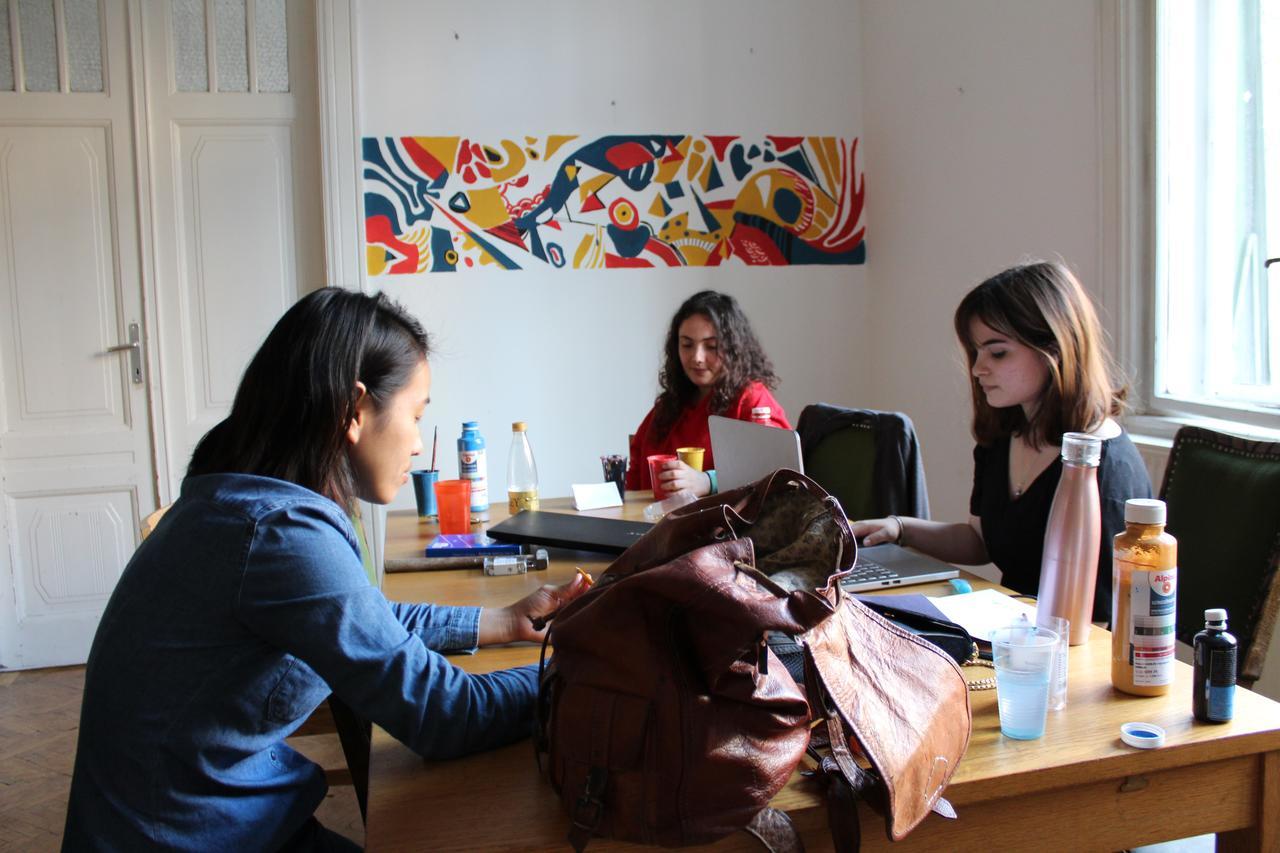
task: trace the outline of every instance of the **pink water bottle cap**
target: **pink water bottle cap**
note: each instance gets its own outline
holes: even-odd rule
[[[751,409],[751,419],[754,421],[768,421],[771,417],[771,407],[767,406],[758,406]]]

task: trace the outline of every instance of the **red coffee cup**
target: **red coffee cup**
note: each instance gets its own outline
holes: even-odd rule
[[[646,456],[650,474],[651,485],[655,498],[661,497],[665,494],[665,490],[661,488],[658,476],[661,470],[666,467],[666,463],[678,461],[678,457],[673,454],[656,454]]]

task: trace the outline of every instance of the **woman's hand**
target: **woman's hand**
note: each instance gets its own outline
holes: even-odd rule
[[[890,517],[859,521],[851,523],[851,531],[860,544],[870,546],[901,541],[902,533],[902,520],[895,516]]]
[[[659,473],[660,488],[655,488],[655,499],[661,499],[672,493],[685,489],[700,497],[710,494],[711,489],[709,476],[704,472],[698,470],[678,460],[665,462]]]
[[[486,608],[481,610],[479,622],[479,645],[483,646],[520,641],[540,642],[545,634],[545,626],[542,620],[589,589],[591,584],[580,572],[569,582],[560,586],[544,585],[526,597],[505,608],[494,609]]]

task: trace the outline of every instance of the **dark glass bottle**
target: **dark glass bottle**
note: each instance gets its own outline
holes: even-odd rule
[[[1230,721],[1233,717],[1238,645],[1236,638],[1227,631],[1227,610],[1214,608],[1205,611],[1206,628],[1194,636],[1193,712],[1195,719],[1203,722],[1220,723]]]

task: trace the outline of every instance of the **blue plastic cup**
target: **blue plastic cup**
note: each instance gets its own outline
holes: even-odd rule
[[[411,472],[417,508],[417,513],[420,518],[429,519],[437,518],[438,513],[434,486],[438,478],[438,471],[422,469]]]
[[[1001,732],[1006,737],[1022,740],[1031,740],[1043,737],[1059,636],[1054,631],[1032,625],[996,629],[991,635]]]

